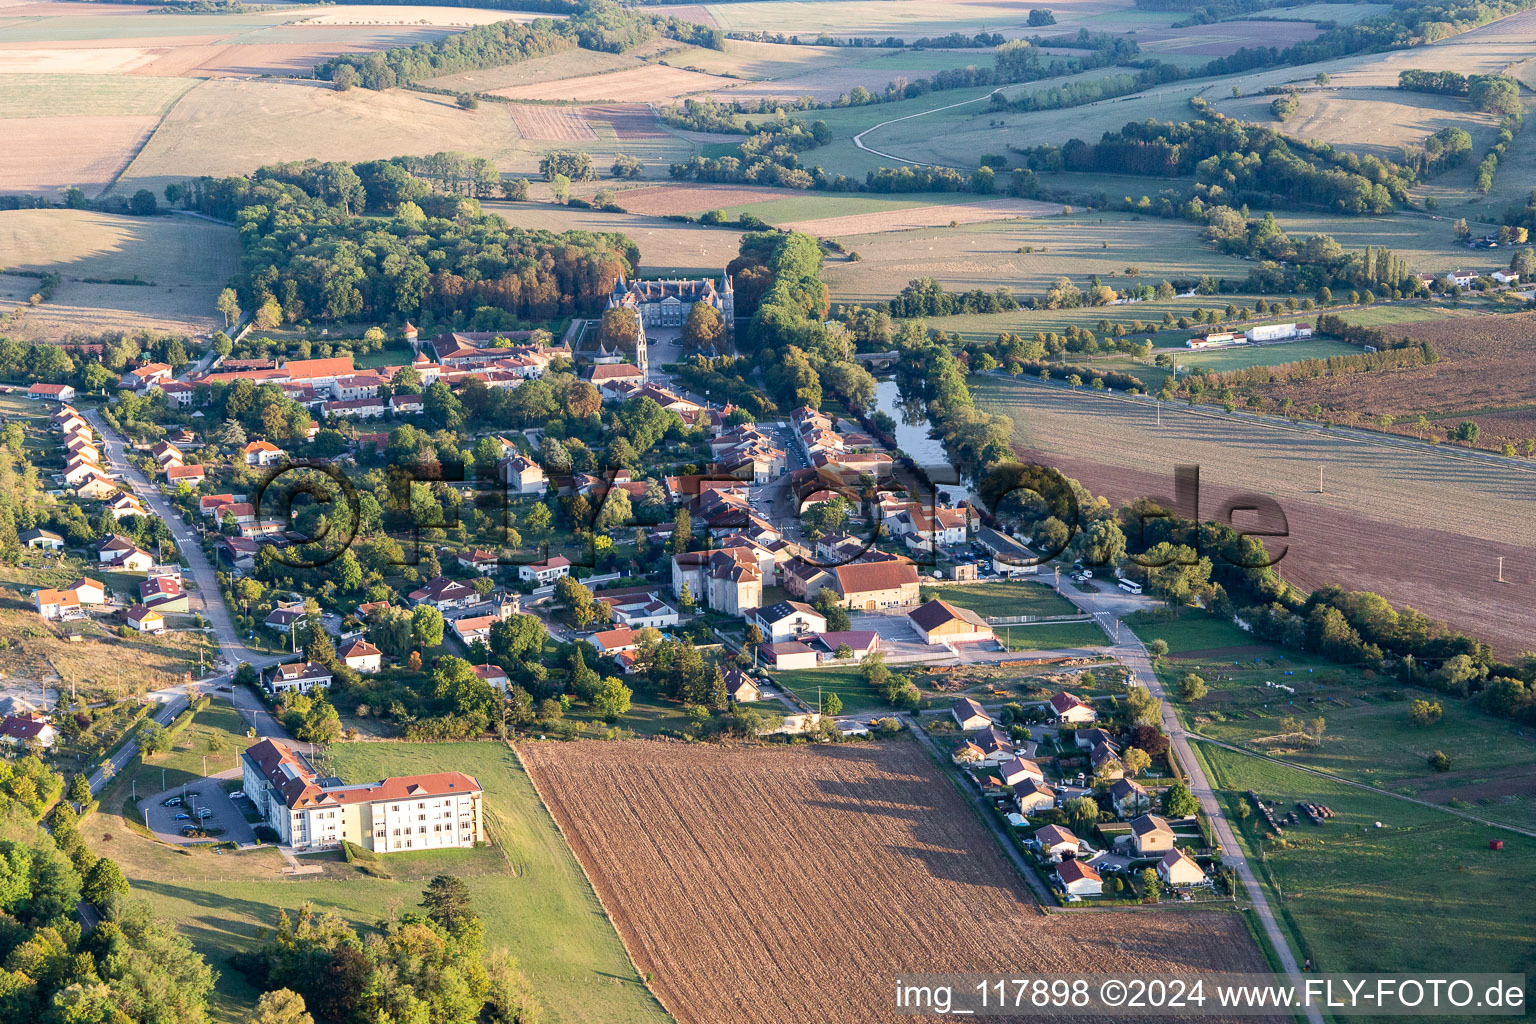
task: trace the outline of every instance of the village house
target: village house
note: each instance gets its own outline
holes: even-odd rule
[[[99,564],[129,571],[148,571],[155,563],[155,559],[150,554],[120,535],[114,535],[98,547],[98,560]]]
[[[75,593],[81,605],[105,604],[105,588],[102,583],[89,577],[80,577],[64,589]]]
[[[1043,782],[1045,777],[1043,772],[1035,762],[1015,756],[1005,761],[998,766],[997,772],[1004,784],[1012,787],[1026,781]]]
[[[638,388],[644,383],[645,375],[639,368],[629,363],[607,363],[590,366],[586,379],[597,388],[605,400],[617,397],[621,388],[628,387]]]
[[[1054,790],[1039,781],[1026,781],[1015,788],[1014,799],[1019,814],[1027,815],[1054,807],[1057,799]]]
[[[477,603],[481,600],[473,587],[469,584],[452,580],[445,576],[437,576],[407,595],[409,601],[413,606],[428,605],[443,613],[467,607]]]
[[[424,410],[424,398],[419,394],[395,394],[389,398],[389,413],[394,416],[413,416],[422,414]]]
[[[137,603],[126,611],[126,620],[129,625],[141,633],[159,633],[165,630],[165,620],[160,612]]]
[[[770,606],[757,608],[753,618],[766,639],[773,641],[783,640],[805,634],[826,631],[827,619],[808,604],[796,601],[783,601]]]
[[[32,549],[56,551],[62,549],[65,545],[64,539],[61,535],[45,529],[31,529],[19,533],[18,538],[26,548]]]
[[[467,551],[462,551],[457,554],[456,560],[460,567],[484,575],[492,574],[498,569],[499,557],[497,552],[478,549]]]
[[[519,579],[526,582],[535,582],[541,586],[550,584],[557,579],[569,576],[571,564],[567,557],[553,556],[542,562],[522,564],[518,566]]]
[[[1096,779],[1119,779],[1123,777],[1124,771],[1116,750],[1108,744],[1100,743],[1094,747],[1089,756],[1089,760]]]
[[[339,779],[322,777],[298,753],[280,741],[265,739],[244,751],[241,758],[243,792],[252,800],[266,825],[277,833],[279,843],[298,851],[333,849],[346,842],[377,853],[400,851],[472,847],[485,841],[481,789],[475,778],[456,772],[389,778],[366,784],[343,784]]]
[[[168,441],[162,440],[154,445],[150,451],[158,466],[162,471],[170,466],[185,465],[185,459],[182,451],[175,445]]]
[[[639,639],[636,631],[627,626],[594,633],[589,639],[601,655],[610,656],[619,652],[634,650],[639,646]]]
[[[62,482],[71,487],[77,487],[85,480],[105,475],[102,469],[93,459],[82,456],[77,456],[69,459],[66,463],[65,470],[59,475]]]
[[[250,466],[263,467],[276,463],[282,460],[284,456],[283,450],[266,440],[255,440],[245,445],[242,451],[246,465]]]
[[[879,633],[868,630],[852,630],[811,634],[799,637],[798,641],[818,652],[820,662],[840,661],[838,652],[846,647],[853,663],[858,664],[880,649]]]
[[[43,400],[64,403],[73,401],[77,395],[73,386],[66,384],[53,384],[35,383],[30,386],[27,392],[27,397],[32,400]]]
[[[1202,884],[1207,881],[1206,874],[1194,860],[1182,850],[1175,848],[1164,854],[1157,866],[1156,871],[1160,880],[1171,886],[1189,886]]]
[[[976,734],[972,741],[976,744],[986,764],[993,766],[1001,764],[1014,756],[1015,746],[1001,729],[994,725],[989,725]]]
[[[1174,848],[1175,836],[1166,820],[1160,816],[1152,814],[1146,814],[1131,820],[1131,842],[1138,856],[1146,856],[1164,853]]]
[[[652,591],[640,590],[629,592],[599,593],[595,596],[597,601],[608,607],[613,623],[634,629],[653,628],[660,629],[678,624],[680,620],[678,610]]]
[[[115,521],[119,522],[123,519],[132,516],[148,517],[148,513],[140,501],[135,495],[125,493],[120,495],[108,504],[108,509]]]
[[[262,622],[267,628],[284,635],[290,634],[295,626],[306,618],[306,613],[301,605],[279,605],[271,610]]]
[[[46,588],[37,590],[34,596],[37,614],[43,619],[51,621],[63,621],[78,617],[83,614],[79,597],[74,591]]]
[[[952,703],[951,714],[962,730],[967,732],[986,728],[994,724],[993,719],[985,711],[980,704],[970,697],[958,697]]]
[[[16,746],[25,747],[34,745],[47,750],[55,745],[59,734],[42,713],[34,712],[6,715],[0,722],[0,740]]]
[[[171,576],[156,576],[139,584],[140,604],[153,609],[162,614],[186,613],[190,610],[188,596],[182,589],[179,578]]]
[[[538,463],[524,455],[515,454],[499,462],[503,483],[507,485],[508,492],[514,494],[540,496],[544,494],[548,485],[546,476],[542,468]]]
[[[1097,720],[1097,714],[1092,705],[1065,691],[1058,691],[1049,700],[1050,709],[1059,723],[1078,724],[1089,723]]]
[[[738,668],[734,668],[725,674],[725,681],[727,696],[738,703],[749,703],[761,700],[763,696],[761,688],[757,682],[745,672]]]
[[[1072,859],[1062,861],[1054,873],[1054,877],[1064,893],[1074,896],[1102,895],[1103,885],[1101,876],[1092,866],[1082,861]]]
[[[468,616],[452,620],[450,625],[456,636],[467,646],[478,640],[489,645],[491,631],[497,622],[503,621],[499,613],[479,616]]]
[[[337,655],[344,665],[360,673],[369,674],[380,670],[382,663],[382,653],[378,647],[359,637],[342,646]]]
[[[1114,781],[1109,788],[1109,796],[1117,815],[1122,818],[1130,818],[1141,814],[1150,809],[1151,799],[1145,788],[1133,780],[1122,777]]]
[[[374,419],[381,418],[386,414],[384,401],[375,397],[324,402],[322,412],[326,415],[343,419]]]
[[[136,391],[144,391],[171,379],[173,371],[171,366],[162,362],[147,363],[130,371],[121,378],[124,385]]]
[[[508,689],[509,680],[506,672],[495,664],[473,665],[473,670],[477,676],[499,691],[504,692]]]
[[[981,526],[976,531],[975,540],[990,555],[994,571],[1005,576],[1033,575],[1038,573],[1040,558],[1027,547],[1013,538],[989,527]]]
[[[327,687],[332,683],[333,673],[324,666],[313,662],[303,661],[296,661],[274,667],[268,678],[268,688],[275,694],[292,691],[308,693],[316,687]]]
[[[173,487],[185,484],[189,487],[194,489],[202,484],[206,477],[205,468],[199,464],[167,467],[164,472],[166,483]]]
[[[1032,836],[1038,844],[1042,855],[1052,863],[1058,863],[1066,857],[1076,858],[1082,851],[1083,842],[1070,831],[1052,823],[1038,830]]]

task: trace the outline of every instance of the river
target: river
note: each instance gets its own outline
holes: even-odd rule
[[[889,415],[896,423],[894,434],[899,448],[927,473],[945,504],[951,504],[972,498],[971,489],[959,481],[959,475],[952,465],[941,441],[930,434],[931,428],[923,404],[918,401],[907,401],[902,398],[898,383],[894,378],[878,382],[876,402],[877,409]]]

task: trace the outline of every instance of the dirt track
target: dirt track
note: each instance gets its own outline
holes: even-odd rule
[[[843,1024],[905,1020],[892,1009],[891,987],[896,976],[920,971],[1265,970],[1263,959],[1236,913],[1176,910],[1080,914],[1043,914],[949,780],[915,742],[896,740],[888,743],[736,749],[655,741],[531,743],[518,748],[530,774],[604,903],[637,965],[679,1024]]]

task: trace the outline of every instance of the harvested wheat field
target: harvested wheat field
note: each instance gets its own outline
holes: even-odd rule
[[[1016,446],[1023,456],[1054,466],[1116,503],[1171,494],[1176,465],[1201,467],[1201,518],[1214,517],[1220,504],[1239,493],[1261,493],[1279,501],[1288,522],[1289,538],[1269,541],[1273,553],[1287,549],[1280,565],[1284,578],[1307,591],[1326,585],[1373,591],[1491,643],[1499,655],[1512,656],[1531,646],[1536,590],[1536,463],[1496,460],[1450,448],[1438,450],[1392,438],[1332,432],[1236,417],[1206,407],[1195,412],[1164,402],[1159,427],[1154,406],[1145,399],[1061,389],[1023,380],[986,376],[973,386],[979,408],[1014,418]],[[1502,555],[1506,584],[1493,582]],[[1317,493],[1320,467],[1326,493]]]
[[[168,182],[197,174],[242,174],[278,159],[363,160],[450,150],[470,151],[504,164],[520,140],[511,110],[491,103],[476,111],[461,111],[451,99],[398,90],[337,92],[323,85],[222,79],[203,82],[182,98],[126,173],[118,188],[129,192],[142,186],[158,191]]]
[[[526,139],[545,141],[595,141],[597,136],[586,120],[578,113],[559,107],[515,105],[509,108],[520,134]]]
[[[620,54],[578,49],[544,55],[512,64],[456,73],[428,79],[423,84],[434,88],[485,93],[537,83],[546,83],[639,66],[639,62],[630,54]]]
[[[1030,899],[1020,878],[954,786],[916,742],[897,740],[884,743],[735,749],[658,741],[533,743],[517,748],[531,777],[598,893],[640,971],[679,1024],[790,1024],[897,1021],[889,991],[896,975],[924,971],[1090,971],[1112,963],[1125,973],[1185,970],[1266,970],[1265,961],[1235,912],[1043,913]]]
[[[150,116],[81,116],[73,117],[7,119],[3,123],[7,152],[6,160],[0,161],[0,190],[39,193],[61,192],[76,185],[92,196],[103,189],[131,159],[157,125],[157,118]]]
[[[619,193],[618,202],[629,213],[646,216],[663,216],[693,213],[745,204],[777,200],[784,196],[784,189],[756,187],[745,185],[660,185],[626,189]]]
[[[572,101],[577,102],[606,101],[641,102],[667,101],[686,95],[721,88],[732,83],[731,79],[660,65],[649,64],[640,67],[550,82],[530,84],[495,90],[493,94],[511,99]]]
[[[1465,317],[1406,324],[1388,331],[1431,343],[1441,358],[1431,365],[1364,374],[1309,378],[1283,384],[1259,385],[1258,392],[1277,402],[1288,398],[1303,409],[1319,403],[1336,422],[1369,424],[1382,414],[1395,417],[1397,432],[1415,433],[1414,419],[1422,414],[1434,421],[1433,435],[1440,436],[1465,418],[1479,423],[1485,433],[1479,443],[1496,446],[1536,437],[1536,411],[1531,404],[1536,395],[1536,314]]]
[[[1061,205],[1023,199],[1012,198],[975,202],[924,206],[878,212],[782,223],[776,225],[781,229],[803,232],[824,237],[851,236],[938,226],[982,223],[1014,218],[1051,216],[1064,212]]]

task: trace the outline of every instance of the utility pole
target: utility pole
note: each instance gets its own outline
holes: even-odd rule
[[[1498,556],[1498,577],[1497,582],[1502,583],[1506,582],[1503,576],[1502,571],[1505,558],[1504,556]]]
[[[1319,482],[1318,493],[1325,493],[1324,482],[1324,468],[1321,464],[1319,467]]]

